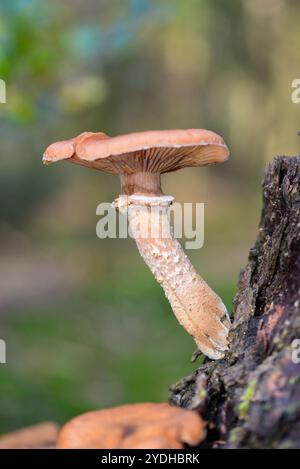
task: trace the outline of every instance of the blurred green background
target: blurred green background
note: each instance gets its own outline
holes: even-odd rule
[[[66,163],[42,167],[41,158],[47,144],[78,134],[84,130],[103,131],[111,135],[138,130],[201,127],[211,129],[223,135],[231,150],[229,163],[215,167],[187,169],[163,177],[164,193],[174,195],[178,202],[205,202],[205,246],[200,250],[187,253],[201,274],[222,297],[230,311],[240,268],[245,265],[248,251],[255,239],[261,204],[261,179],[266,162],[278,154],[297,154],[299,146],[299,107],[291,102],[291,81],[299,77],[300,10],[298,1],[278,0],[84,0],[0,0],[0,76],[7,84],[7,104],[0,104],[0,196],[1,210],[0,233],[0,337],[7,342],[7,365],[0,365],[0,432],[47,419],[63,422],[82,411],[136,401],[159,401],[167,399],[168,385],[197,368],[189,359],[195,348],[193,341],[177,323],[161,290],[142,261],[132,240],[96,238],[96,206],[102,201],[112,201],[119,193],[119,178]]]

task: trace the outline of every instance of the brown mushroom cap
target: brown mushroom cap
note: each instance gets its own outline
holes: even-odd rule
[[[131,449],[142,448],[147,449],[151,448],[164,449],[183,448],[184,443],[194,446],[205,438],[205,430],[203,421],[197,412],[179,408],[165,403],[139,403],[86,413],[73,419],[64,426],[59,434],[57,448],[80,449]]]
[[[25,449],[30,448],[34,449],[43,448],[54,448],[56,444],[58,433],[58,425],[53,422],[44,422],[35,425],[17,430],[0,436],[0,449]]]
[[[114,137],[110,137],[103,133],[84,132],[77,137],[69,140],[57,142],[49,146],[44,154],[43,162],[47,164],[66,159],[78,164],[105,171],[114,174],[132,174],[138,172],[163,173],[174,171],[186,167],[207,165],[226,161],[229,155],[229,151],[222,137],[211,131],[200,129],[190,129],[186,130],[171,130],[138,132]]]

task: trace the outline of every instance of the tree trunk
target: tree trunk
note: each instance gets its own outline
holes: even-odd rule
[[[207,361],[192,375],[170,387],[170,401],[179,406],[198,409],[208,423],[208,432],[206,440],[202,446],[217,448],[300,448],[300,362],[300,346],[295,339],[300,339],[300,157],[276,157],[266,169],[263,185],[263,207],[257,240],[250,252],[247,267],[241,272],[237,294],[234,301],[234,320],[230,335],[230,350],[222,361]]]

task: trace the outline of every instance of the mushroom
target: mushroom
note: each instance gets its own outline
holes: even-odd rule
[[[177,170],[185,167],[200,166],[224,162],[228,159],[229,151],[222,137],[211,131],[200,129],[181,130],[150,131],[110,137],[102,133],[85,132],[70,140],[57,142],[48,147],[43,158],[44,164],[49,164],[63,159],[110,173],[120,175],[121,183],[121,194],[114,204],[116,208],[128,214],[129,226],[135,238],[139,252],[157,280],[162,286],[174,312],[179,322],[193,338],[198,348],[195,357],[201,352],[213,359],[221,359],[228,347],[228,333],[230,321],[226,308],[219,297],[200,276],[187,258],[180,244],[173,236],[168,217],[168,209],[174,198],[163,194],[161,188],[161,174]]]
[[[56,444],[58,433],[58,425],[53,422],[44,422],[32,426],[20,429],[10,433],[5,434],[0,436],[0,449],[26,449],[28,448],[37,449],[48,448],[46,449],[54,448]]]
[[[205,438],[205,424],[197,412],[180,408],[164,403],[138,403],[107,409],[89,412],[74,418],[63,427],[58,435],[57,448],[62,449],[178,449],[184,448],[183,444],[194,446],[200,443]]]

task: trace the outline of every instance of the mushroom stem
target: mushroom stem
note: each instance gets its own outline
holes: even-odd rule
[[[132,174],[124,174],[120,175],[122,193],[126,195],[139,194],[143,194],[149,196],[162,195],[160,175],[159,173],[141,172],[136,172]]]
[[[166,196],[150,197],[146,195],[134,195],[130,196],[122,195],[115,201],[114,206],[121,211],[127,211],[130,230],[135,240],[140,253],[156,279],[161,285],[179,322],[194,339],[201,352],[213,359],[219,359],[223,357],[224,352],[228,347],[227,339],[230,321],[226,308],[219,297],[207,284],[196,271],[185,254],[180,244],[173,236],[168,214],[168,208],[174,198]]]

